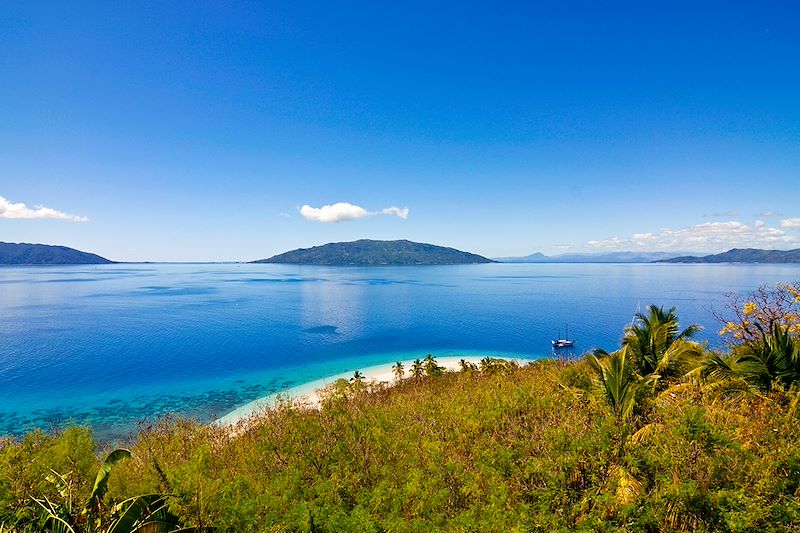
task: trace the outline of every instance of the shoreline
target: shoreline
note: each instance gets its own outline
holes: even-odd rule
[[[278,404],[278,397],[283,401],[288,400],[305,404],[312,408],[319,408],[321,399],[319,391],[341,379],[349,380],[355,371],[359,371],[363,375],[365,383],[374,382],[387,382],[391,387],[397,380],[392,370],[397,361],[388,363],[355,369],[315,380],[280,391],[254,400],[239,407],[211,422],[212,425],[223,426],[235,426],[242,422],[247,420],[266,409],[273,408]],[[436,357],[436,363],[447,371],[460,371],[460,363],[462,359],[467,362],[477,364],[485,357],[490,357],[516,362],[522,365],[536,360],[532,358],[519,358],[487,355]],[[410,379],[410,369],[414,362],[414,358],[410,360],[401,360],[405,373],[403,379]]]

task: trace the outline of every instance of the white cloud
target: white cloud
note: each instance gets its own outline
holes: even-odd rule
[[[409,208],[390,207],[381,210],[381,214],[397,216],[403,219],[407,219],[409,214]]]
[[[757,213],[756,216],[761,217],[767,218],[780,216],[783,214],[782,213],[774,211],[764,211],[766,212]]]
[[[638,250],[659,251],[718,252],[734,248],[766,248],[800,246],[800,239],[788,235],[782,230],[767,226],[763,221],[747,224],[735,221],[728,222],[709,222],[676,230],[665,228],[653,233],[638,233],[625,238],[615,237],[609,239],[589,241],[585,244],[587,248],[597,251],[634,251]],[[789,219],[798,222],[796,227],[800,227],[800,219]]]
[[[793,218],[781,220],[780,225],[782,228],[795,229],[800,229],[800,218]]]
[[[57,219],[75,222],[89,222],[89,217],[73,215],[39,205],[29,208],[23,203],[13,203],[0,195],[0,218],[11,219]]]
[[[361,207],[348,203],[340,203],[342,202],[331,205],[325,205],[320,208],[315,208],[308,205],[303,205],[300,209],[301,215],[307,219],[322,222],[331,223],[355,220],[370,215],[367,211]]]
[[[359,206],[344,202],[341,202],[330,205],[325,205],[319,208],[312,207],[308,205],[303,205],[299,210],[301,214],[305,219],[328,223],[335,223],[355,220],[369,216],[380,215],[384,215],[397,216],[403,219],[407,219],[409,214],[409,208],[388,207],[377,212],[370,212]]]

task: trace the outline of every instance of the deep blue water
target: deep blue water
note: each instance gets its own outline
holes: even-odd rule
[[[705,325],[704,339],[719,346],[718,325],[709,312],[711,307],[722,308],[727,292],[747,293],[760,285],[800,279],[799,266],[570,264],[347,268],[236,264],[232,265],[132,265],[0,268],[0,434],[21,433],[36,426],[48,429],[70,422],[91,423],[101,438],[115,438],[131,430],[137,421],[173,412],[208,420],[256,398],[325,376],[400,359],[426,355],[490,354],[534,357],[550,355],[550,339],[568,322],[579,353],[594,347],[614,348],[639,304],[676,305],[682,322]]]

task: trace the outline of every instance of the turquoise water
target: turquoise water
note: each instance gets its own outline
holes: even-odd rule
[[[36,426],[51,430],[70,422],[91,423],[100,438],[116,438],[133,430],[139,421],[174,412],[210,421],[258,397],[330,375],[431,353],[438,355],[486,354],[525,357],[546,357],[558,328],[569,322],[577,354],[594,347],[614,348],[637,307],[652,303],[677,306],[682,320],[707,326],[703,337],[713,344],[720,344],[710,307],[722,307],[727,292],[748,292],[761,284],[800,279],[798,265],[621,265],[571,264],[348,268],[236,264],[226,265],[145,265],[3,267],[0,275],[0,434],[18,434]]]

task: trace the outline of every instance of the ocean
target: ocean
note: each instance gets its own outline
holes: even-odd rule
[[[54,431],[68,424],[90,424],[100,440],[120,439],[160,416],[177,415],[211,421],[252,400],[334,374],[432,354],[439,356],[486,355],[531,358],[552,356],[550,342],[569,323],[569,335],[576,339],[575,356],[595,347],[614,349],[636,310],[652,303],[677,308],[683,326],[694,322],[706,327],[700,338],[714,348],[723,345],[712,309],[723,310],[728,293],[745,294],[761,285],[800,279],[799,265],[547,264],[500,264],[417,267],[325,267],[258,264],[123,264],[98,266],[0,267],[0,435],[20,435],[36,427]]]

